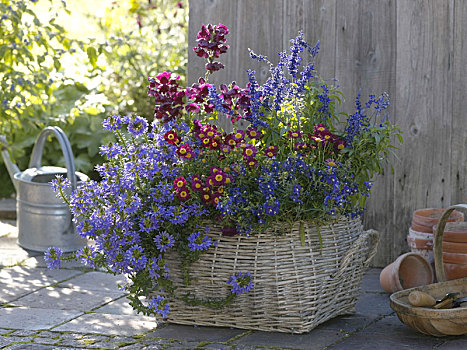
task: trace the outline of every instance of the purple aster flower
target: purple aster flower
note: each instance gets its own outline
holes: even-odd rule
[[[155,258],[157,259],[151,259],[147,266],[150,277],[154,280],[157,280],[159,277],[160,279],[160,273],[159,275],[160,268],[158,264],[159,260],[159,259]]]
[[[173,247],[175,242],[175,240],[173,236],[168,233],[164,231],[158,235],[154,238],[154,242],[156,243],[156,247],[160,250],[158,251],[164,252],[169,248]]]
[[[58,269],[61,267],[61,259],[63,252],[59,247],[52,247],[48,248],[44,255],[44,259],[47,263],[47,267],[51,270]]]
[[[61,189],[62,191],[68,188],[71,188],[71,183],[68,178],[65,178],[61,175],[56,175],[56,178],[54,179],[50,182],[53,190],[55,191],[53,192],[57,192]]]
[[[231,291],[233,294],[240,295],[246,292],[248,292],[253,288],[254,284],[250,273],[249,272],[243,273],[238,271],[235,275],[231,276],[227,282],[227,284],[231,285],[232,286]]]
[[[200,250],[201,251],[206,250],[211,246],[212,242],[211,238],[210,238],[200,231],[199,231],[192,233],[188,238],[189,243],[188,245],[191,251],[196,251]]]
[[[94,246],[87,246],[80,249],[75,253],[76,259],[80,260],[83,264],[89,267],[93,268],[95,267],[94,260],[96,256],[96,250]]]
[[[128,131],[135,137],[141,135],[147,131],[147,126],[148,126],[147,122],[144,118],[137,116],[130,121],[129,122],[128,127]]]
[[[123,120],[121,116],[119,115],[113,115],[103,121],[103,126],[105,130],[112,131],[120,130],[123,124]]]
[[[157,297],[152,297],[148,304],[148,308],[154,312],[156,314],[162,315],[160,316],[166,318],[167,317],[170,311],[170,307],[168,304],[166,299],[162,296],[158,295]]]

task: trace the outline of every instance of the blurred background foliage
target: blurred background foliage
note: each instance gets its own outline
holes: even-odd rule
[[[163,0],[88,0],[72,1],[68,8],[64,1],[54,0],[0,0],[0,134],[5,135],[10,145],[10,154],[21,170],[26,170],[35,140],[42,129],[49,125],[58,125],[64,130],[72,145],[77,169],[95,178],[94,166],[102,161],[99,152],[99,145],[111,141],[111,135],[104,132],[101,126],[102,120],[111,114],[137,114],[152,120],[154,102],[146,94],[147,77],[166,70],[179,74],[185,81],[187,58],[187,32],[188,10],[187,1]],[[43,164],[65,166],[58,142],[47,142],[43,157]],[[14,190],[2,160],[0,158],[0,197],[10,197]]]

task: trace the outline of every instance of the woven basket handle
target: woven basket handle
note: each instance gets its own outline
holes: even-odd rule
[[[449,207],[443,214],[440,219],[435,233],[433,250],[434,254],[434,259],[436,275],[438,282],[442,282],[446,281],[445,271],[444,271],[442,250],[444,229],[449,218],[452,212],[456,209],[463,209],[467,211],[467,204],[458,204]]]
[[[366,268],[376,253],[379,240],[379,234],[376,230],[370,229],[371,230],[364,231],[357,239],[341,261],[339,272],[333,277],[336,278],[340,276],[346,269],[349,264],[352,263],[353,258],[355,254],[367,254],[363,262],[363,266]]]

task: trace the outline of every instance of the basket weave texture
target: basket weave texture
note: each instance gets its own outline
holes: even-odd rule
[[[372,230],[363,232],[361,220],[343,218],[333,223],[319,228],[322,238],[322,250],[320,246],[319,237],[316,226],[305,223],[305,246],[300,243],[299,223],[278,225],[267,231],[246,237],[240,235],[232,237],[222,236],[220,227],[212,225],[209,235],[218,244],[201,255],[200,259],[190,266],[191,285],[185,287],[180,270],[180,259],[176,252],[166,255],[172,280],[177,287],[174,298],[169,298],[171,309],[167,322],[192,325],[221,326],[248,329],[294,333],[308,332],[321,323],[338,315],[354,313],[360,285],[365,268],[375,253],[378,240],[378,233]],[[216,300],[225,299],[230,293],[230,286],[225,282],[236,272],[250,272],[254,282],[254,287],[250,292],[240,295],[230,304],[219,310],[200,305],[192,306],[177,298],[188,295],[203,300]]]

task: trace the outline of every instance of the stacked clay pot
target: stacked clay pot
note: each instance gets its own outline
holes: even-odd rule
[[[445,227],[443,237],[442,252],[443,250],[443,263],[447,281],[460,278],[467,277],[467,222],[461,221],[463,222],[448,222]],[[438,225],[433,225],[433,233],[435,233]]]
[[[442,208],[428,208],[424,209],[419,209],[414,211],[411,225],[407,239],[408,244],[412,252],[419,254],[425,258],[430,264],[434,265],[433,248],[433,226],[437,224],[445,210]],[[458,222],[463,221],[464,217],[463,213],[459,211],[453,211],[447,222]]]

